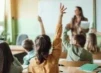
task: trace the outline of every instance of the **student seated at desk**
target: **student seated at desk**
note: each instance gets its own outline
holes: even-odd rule
[[[22,67],[18,60],[17,61],[17,57],[16,59],[12,54],[8,44],[5,42],[0,42],[0,73],[21,73],[22,71]]]
[[[84,46],[86,41],[86,37],[85,36],[81,34],[76,34],[78,35],[73,36],[73,41],[72,39],[73,44],[70,44],[69,41],[69,36],[67,34],[67,33],[71,27],[67,26],[66,27],[63,34],[63,44],[65,47],[65,48],[67,51],[68,52],[67,61],[89,61],[91,64],[93,61],[92,54],[88,52],[88,51],[84,49]],[[68,39],[66,38],[68,37]]]
[[[51,47],[51,41],[49,37],[50,36],[45,35],[45,32],[41,18],[39,16],[39,21],[41,21],[41,25],[42,35],[38,36],[35,41],[35,49],[37,50],[37,54],[36,57],[31,60],[29,67],[29,73],[59,73],[58,64],[59,58],[61,54],[61,47],[62,39],[61,41],[62,27],[62,19],[64,12],[64,11],[67,9],[63,7],[65,6],[61,6],[60,9],[61,15],[60,13],[59,20],[57,27],[55,38],[53,42],[53,49],[51,54],[49,54],[49,51]]]
[[[96,53],[100,52],[101,44],[98,46],[97,41],[97,36],[95,35],[100,35],[101,37],[101,33],[96,31],[95,29],[91,29],[91,33],[89,33],[87,37],[87,41],[85,47],[85,49],[92,53]]]
[[[34,48],[34,44],[32,40],[28,39],[27,39],[23,41],[22,45],[25,50],[27,53],[27,54],[23,59],[24,62],[23,65],[29,65],[30,60],[36,55]]]

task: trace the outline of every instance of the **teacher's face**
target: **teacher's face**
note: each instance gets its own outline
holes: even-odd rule
[[[80,15],[81,12],[80,11],[78,8],[75,8],[75,15]]]

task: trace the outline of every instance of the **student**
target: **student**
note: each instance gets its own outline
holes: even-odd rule
[[[42,32],[42,35],[40,35],[36,38],[35,42],[35,46],[34,46],[37,51],[37,56],[31,60],[29,67],[29,73],[59,73],[58,64],[59,58],[61,54],[61,44],[62,40],[61,42],[62,27],[62,19],[64,12],[64,11],[67,9],[63,7],[65,6],[60,5],[60,11],[61,13],[59,17],[59,21],[57,27],[55,38],[53,42],[53,49],[51,54],[49,54],[49,51],[51,47],[51,42],[49,36],[45,35],[45,32]],[[41,28],[41,30],[46,31],[43,29],[45,28]],[[40,18],[39,16],[39,20],[42,20]],[[43,27],[42,22],[41,25]]]
[[[17,59],[13,56],[12,55],[12,54],[8,45],[6,42],[0,42],[0,73],[21,73],[22,72],[22,68],[21,65]]]
[[[100,52],[101,45],[98,46],[97,41],[97,36],[95,35],[100,35],[101,37],[101,32],[97,32],[96,29],[91,29],[91,33],[89,33],[87,37],[87,41],[86,44],[85,49],[92,53],[96,53]]]
[[[96,34],[92,33],[89,33],[87,37],[86,47],[86,51],[87,50],[92,53],[96,53],[100,51],[100,49],[97,45],[97,39]]]
[[[69,28],[67,25],[66,27],[63,34],[63,43],[68,53],[67,60],[68,61],[89,61],[91,64],[93,62],[92,55],[92,54],[85,50],[84,47],[86,41],[86,37],[83,35],[79,34],[74,36],[73,39],[73,44],[69,44],[69,41],[68,39],[67,41],[67,36],[68,38],[69,39],[69,36],[67,34],[68,30],[69,32]]]
[[[24,61],[23,65],[29,65],[29,61],[36,55],[34,48],[34,44],[32,40],[28,39],[27,39],[23,41],[22,45],[25,50],[27,53],[27,54],[28,55],[24,56],[23,61]]]

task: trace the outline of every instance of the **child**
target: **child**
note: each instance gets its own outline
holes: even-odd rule
[[[5,42],[0,42],[0,73],[21,73],[22,72],[22,68],[21,65],[17,59],[16,57],[15,59],[14,55],[13,57],[11,51],[7,43]]]
[[[67,60],[70,61],[89,61],[91,64],[93,61],[92,57],[91,53],[90,53],[84,49],[84,46],[86,41],[86,37],[84,35],[80,34],[73,36],[73,41],[72,39],[73,44],[69,44],[69,41],[68,39],[67,41],[67,36],[68,38],[69,39],[69,36],[67,35],[67,31],[68,32],[70,27],[68,26],[67,26],[64,31],[63,36],[63,43],[68,53],[68,55]]]
[[[38,36],[35,41],[35,48],[37,51],[37,56],[31,60],[29,67],[29,73],[59,73],[58,66],[59,56],[60,58],[61,52],[61,41],[62,27],[62,19],[64,12],[66,9],[65,10],[64,6],[60,6],[60,10],[61,14],[60,15],[57,29],[54,41],[53,42],[53,50],[51,54],[49,54],[49,51],[51,47],[51,42],[49,36],[45,35],[44,26],[43,28],[43,24],[41,21],[40,25],[41,23],[41,30],[43,30],[42,33],[42,35]],[[40,17],[38,19],[42,21]]]
[[[87,37],[86,50],[87,50],[92,53],[96,53],[100,51],[99,47],[97,45],[97,38],[95,34],[93,33],[89,33]]]
[[[23,65],[29,65],[29,61],[36,55],[34,48],[33,50],[34,45],[33,41],[29,39],[27,39],[23,41],[22,45],[25,50],[26,50],[27,54],[23,59],[24,62]]]
[[[101,35],[101,33],[96,31],[95,29],[91,29],[91,33],[88,34],[87,38],[87,42],[85,48],[87,50],[92,53],[96,53],[100,52],[100,46],[98,46],[97,42],[97,38],[96,34],[99,35]]]

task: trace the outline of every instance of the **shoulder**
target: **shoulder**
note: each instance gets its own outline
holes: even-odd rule
[[[30,64],[31,63],[35,62],[35,58],[33,58],[30,60]]]
[[[83,53],[88,56],[91,57],[92,55],[90,52],[84,49],[82,50],[84,50]]]

